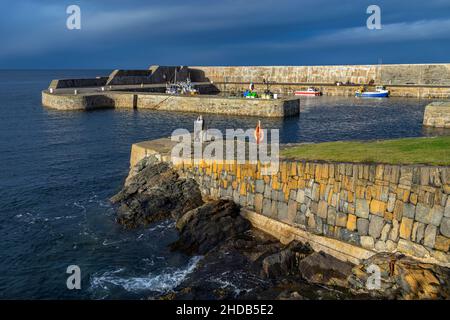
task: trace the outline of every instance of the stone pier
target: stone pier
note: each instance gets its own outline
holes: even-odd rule
[[[424,115],[423,125],[428,127],[443,128],[450,129],[450,102],[449,101],[445,102],[434,102],[426,106],[425,110]]]
[[[285,243],[294,239],[310,242],[314,249],[324,251],[340,259],[356,263],[378,252],[400,252],[413,257],[421,261],[450,266],[450,167],[418,165],[398,165],[281,160],[279,173],[262,176],[261,165],[248,163],[240,164],[204,160],[197,164],[187,161],[177,166],[180,173],[197,181],[204,196],[214,199],[221,198],[231,199],[242,206],[242,214],[256,227],[278,238]],[[166,138],[134,144],[132,148],[131,166],[144,157],[153,154],[163,161],[170,161],[170,150],[175,143]]]
[[[64,94],[54,94],[47,91],[42,92],[42,104],[47,107],[59,110],[88,110],[108,108],[131,108],[178,112],[209,113],[229,115],[254,116],[261,117],[283,117],[298,116],[300,112],[300,99],[293,97],[286,99],[252,99],[232,97],[225,97],[214,95],[198,95],[192,96],[176,95],[172,95],[160,93],[141,93],[112,91],[103,93],[99,92],[94,93]]]

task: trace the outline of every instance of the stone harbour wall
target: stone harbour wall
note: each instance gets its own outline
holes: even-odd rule
[[[261,117],[281,117],[298,116],[300,112],[300,98],[280,99],[262,99],[228,98],[219,96],[209,95],[184,96],[153,93],[113,92],[77,94],[52,94],[47,91],[42,91],[42,103],[44,106],[60,110],[87,110],[107,108],[137,108],[170,111],[204,113],[211,113],[231,115],[256,116]]]
[[[281,83],[319,83],[328,84],[340,81],[345,83],[347,81],[358,84],[366,84],[373,80],[377,83],[388,85],[450,85],[450,64],[383,64],[381,65],[348,65],[326,66],[200,66],[190,67],[192,76],[199,82],[202,77],[217,82],[262,82],[263,79],[274,82]]]
[[[81,79],[60,79],[52,80],[49,86],[49,88],[57,89],[66,88],[72,88],[76,87],[80,88],[85,87],[97,87],[106,85],[108,78],[109,77],[102,77],[93,78]]]
[[[135,107],[136,101],[135,94],[129,93],[120,93],[76,94],[78,95],[70,94],[52,94],[46,91],[42,91],[42,104],[43,106],[59,110],[90,110],[108,108],[131,108]]]
[[[400,97],[423,98],[427,99],[434,98],[446,99],[450,98],[450,87],[422,86],[413,86],[388,85],[384,86],[390,91],[390,97]],[[321,91],[323,95],[330,96],[346,96],[353,97],[360,86],[353,85],[349,86],[346,85],[342,86],[319,84],[321,85],[313,85]],[[272,92],[284,95],[293,95],[296,90],[307,89],[309,85],[290,83],[271,83],[269,88]],[[217,82],[214,83],[219,90],[229,92],[242,92],[248,89],[249,83],[221,83]],[[255,90],[262,93],[267,87],[264,83],[255,83]],[[374,86],[368,86],[368,90],[375,90]]]
[[[325,163],[298,161],[281,161],[279,171],[276,175],[266,176],[261,175],[261,166],[254,164],[226,164],[202,161],[198,166],[188,162],[178,166],[181,173],[198,181],[204,194],[212,198],[227,198],[232,199],[246,209],[307,233],[338,240],[333,246],[338,247],[340,243],[346,243],[372,251],[401,252],[419,259],[450,266],[449,248],[450,242],[450,167],[338,163]]]
[[[428,127],[445,128],[450,129],[450,102],[434,102],[426,106],[425,110],[424,115],[423,125]]]
[[[192,112],[201,113],[210,113],[232,115],[259,116],[260,117],[286,117],[299,115],[300,111],[300,99],[296,98],[284,99],[267,99],[229,98],[211,95],[183,96],[148,94],[139,94],[137,100],[137,108],[170,111]]]

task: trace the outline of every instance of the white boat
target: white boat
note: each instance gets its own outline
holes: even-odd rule
[[[390,92],[388,91],[390,90],[386,90],[384,86],[376,86],[376,87],[375,91],[365,91],[364,88],[359,89],[361,90],[356,91],[355,96],[358,97],[388,97]]]
[[[299,90],[294,92],[294,95],[299,96],[318,96],[322,95],[321,91],[316,88],[312,87],[310,87],[306,90]]]
[[[174,84],[172,84],[168,85],[170,84],[166,85],[166,94],[170,94],[174,95],[179,94],[179,89],[178,85]]]

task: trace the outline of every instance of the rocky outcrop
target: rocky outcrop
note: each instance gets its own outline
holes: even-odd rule
[[[153,157],[149,157],[144,159],[136,165],[131,172],[123,189],[117,194],[111,198],[112,203],[116,204],[118,208],[117,222],[128,228],[136,227],[169,218],[178,219],[182,214],[203,204],[202,196],[197,184],[194,180],[190,179],[181,178],[175,170],[167,163],[158,161]]]
[[[226,239],[231,238],[244,232],[250,229],[250,223],[239,215],[240,207],[233,202],[226,200],[218,200],[207,203],[202,206],[188,212],[178,220],[177,225],[180,231],[179,240],[172,244],[171,247],[174,250],[180,250],[191,254],[195,253],[200,254],[204,254],[208,252]]]
[[[400,254],[396,254],[380,253],[366,260],[361,264],[353,268],[352,273],[348,278],[348,282],[353,291],[360,293],[365,292],[376,298],[403,299],[450,299],[450,269],[436,265],[418,262],[418,261]],[[377,284],[376,278],[376,274],[379,270],[380,280]]]
[[[307,256],[313,252],[309,244],[304,244],[296,241],[292,241],[289,245],[275,253],[268,256],[262,260],[262,272],[261,272],[264,277],[273,278],[284,276],[292,274],[298,274],[299,268],[299,262]]]
[[[333,286],[348,287],[347,277],[351,275],[352,265],[341,261],[333,257],[322,252],[314,252],[299,262],[298,269],[303,278],[309,282],[313,283]]]

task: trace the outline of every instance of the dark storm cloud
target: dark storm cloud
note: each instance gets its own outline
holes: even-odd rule
[[[417,1],[367,1],[363,0],[345,1],[320,0],[314,1],[291,0],[157,1],[35,1],[26,0],[0,4],[2,15],[0,30],[2,44],[0,48],[0,68],[96,68],[122,67],[127,68],[144,68],[151,64],[178,64],[193,65],[330,64],[377,63],[379,58],[388,63],[449,61],[450,48],[450,2],[445,0]],[[380,5],[382,12],[382,30],[367,30],[366,25],[366,8],[371,4]],[[82,30],[66,30],[66,6],[76,4],[81,6]]]

